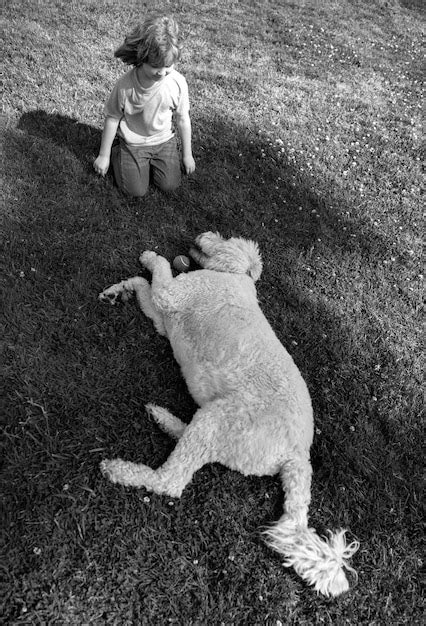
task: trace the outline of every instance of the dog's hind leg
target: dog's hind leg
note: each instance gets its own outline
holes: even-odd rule
[[[163,431],[164,431],[174,439],[180,439],[184,432],[187,425],[171,413],[168,410],[153,404],[147,404],[145,407],[147,411],[154,419]]]
[[[172,497],[180,497],[184,488],[191,480],[195,472],[206,464],[216,460],[215,452],[222,415],[222,401],[218,400],[204,406],[198,410],[180,438],[174,450],[164,464],[156,471],[144,465],[124,461],[120,459],[106,460],[101,463],[101,470],[112,482],[135,487],[144,487],[158,494],[166,494]]]
[[[319,592],[327,596],[336,596],[350,588],[343,569],[354,571],[348,564],[348,559],[357,551],[359,544],[355,541],[347,546],[345,539],[345,531],[341,530],[336,533],[330,533],[329,539],[322,539],[318,536],[313,528],[308,528],[307,516],[310,497],[310,490],[312,470],[308,456],[302,454],[287,462],[282,468],[281,473],[285,495],[284,514],[278,522],[265,532],[269,545],[285,557],[284,565],[288,567],[292,566],[298,574]]]

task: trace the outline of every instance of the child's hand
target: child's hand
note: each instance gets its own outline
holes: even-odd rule
[[[195,161],[193,157],[192,156],[183,157],[183,164],[187,175],[192,174],[195,170]]]
[[[98,156],[94,162],[94,168],[96,172],[102,176],[105,176],[108,170],[110,162],[110,157]]]

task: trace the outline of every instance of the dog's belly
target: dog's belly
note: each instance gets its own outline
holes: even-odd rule
[[[191,394],[197,404],[201,406],[218,399],[225,400],[229,411],[222,417],[228,423],[224,430],[240,444],[243,450],[233,458],[245,459],[242,467],[232,464],[232,455],[225,464],[243,473],[258,474],[274,474],[284,458],[296,443],[307,451],[312,443],[313,429],[312,405],[306,384],[292,358],[274,336],[275,343],[268,346],[253,335],[249,344],[240,336],[233,337],[233,341],[228,346],[212,344],[208,351],[209,359],[204,351],[194,350],[192,342],[184,341],[181,337],[172,343],[174,353]],[[236,428],[235,433],[228,433],[231,422]],[[275,451],[272,455],[271,445]]]
[[[201,406],[215,399],[225,397],[235,393],[240,386],[240,381],[236,380],[232,375],[228,375],[226,371],[216,369],[213,365],[209,365],[205,363],[198,363],[194,361],[189,364],[185,363],[181,365],[181,371],[190,392],[196,403]]]
[[[312,439],[313,424],[310,404],[306,406],[295,399],[290,403],[277,398],[265,406],[238,406],[232,413],[232,419],[227,421],[224,427],[218,457],[219,462],[234,470],[238,471],[246,475],[275,475],[287,460],[301,454],[308,454]]]
[[[237,303],[217,305],[223,300],[221,295],[214,302],[192,301],[189,307],[165,321],[169,340],[190,392],[196,403],[201,406],[218,399],[225,399],[235,410],[230,411],[229,420],[235,423],[237,412],[246,421],[243,430],[242,445],[250,458],[255,459],[248,473],[263,474],[274,474],[279,461],[269,458],[265,466],[260,460],[268,454],[259,454],[259,442],[274,439],[277,446],[277,457],[284,453],[294,440],[302,441],[303,447],[310,447],[312,440],[312,410],[310,398],[306,385],[294,361],[278,339],[255,299],[241,307]],[[234,467],[243,473],[245,468]],[[253,430],[255,424],[258,430],[257,435]]]
[[[266,324],[266,329],[272,333],[272,340],[280,345],[260,310],[254,305],[253,309],[245,309],[235,305],[226,304],[219,307],[187,309],[179,315],[179,320],[175,316],[166,320],[167,334],[171,344],[175,358],[179,364],[191,394],[200,406],[214,398],[223,397],[244,387],[248,376],[247,367],[250,361],[256,361],[260,348],[256,344],[259,328],[262,324]]]

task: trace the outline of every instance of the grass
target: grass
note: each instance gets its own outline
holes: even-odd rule
[[[421,624],[420,482],[422,418],[420,331],[422,306],[421,216],[421,39],[425,16],[419,2],[374,0],[282,2],[174,0],[160,4],[180,21],[187,45],[180,66],[190,85],[196,172],[172,198],[153,190],[143,201],[124,198],[107,179],[97,179],[90,167],[99,147],[103,102],[123,68],[111,54],[149,3],[111,0],[53,1],[8,0],[4,11],[5,73],[2,130],[4,156],[2,205],[5,393],[2,479],[4,554],[3,624]],[[283,499],[278,478],[248,479],[217,465],[202,468],[179,501],[110,485],[99,475],[99,460],[117,455],[159,466],[173,445],[144,413],[143,405],[150,401],[169,407],[188,422],[195,411],[168,346],[132,305],[108,309],[96,301],[102,288],[138,272],[138,253],[154,248],[169,258],[184,252],[197,234],[210,229],[259,241],[265,264],[258,298],[270,322],[300,367],[311,391],[316,417],[311,523],[320,531],[346,525],[362,544],[353,562],[360,579],[345,596],[333,601],[318,597],[261,542],[259,527],[279,517]]]

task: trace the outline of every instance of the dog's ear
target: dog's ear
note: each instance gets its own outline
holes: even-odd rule
[[[201,249],[191,248],[189,252],[191,257],[200,265],[204,268],[222,272],[242,274],[247,274],[252,278],[254,282],[259,279],[262,271],[262,262],[257,243],[253,241],[242,238],[232,238],[228,240],[224,239],[219,233],[205,232],[196,239],[197,246]]]
[[[198,248],[207,256],[211,256],[216,252],[217,246],[225,241],[223,237],[217,232],[208,231],[203,233],[196,238],[195,242]]]
[[[225,240],[218,232],[207,231],[198,236],[195,241],[197,247],[191,247],[189,251],[190,256],[202,267],[206,269],[216,269],[220,272],[220,269],[215,262],[214,258]],[[212,257],[212,262],[209,261]]]
[[[206,269],[208,269],[208,265],[209,257],[202,252],[197,248],[191,247],[189,250],[189,255],[194,259],[197,264]]]
[[[245,271],[253,280],[255,283],[260,277],[262,272],[263,266],[258,244],[252,240],[238,239],[238,243],[244,253],[246,266]]]

